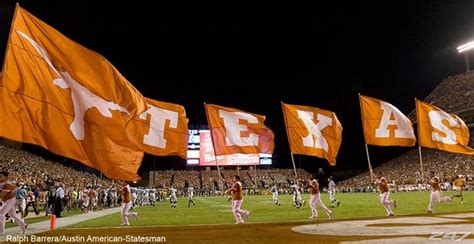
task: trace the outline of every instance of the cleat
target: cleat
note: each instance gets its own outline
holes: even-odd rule
[[[334,213],[332,212],[331,211],[328,215],[328,219],[331,220],[333,216]]]

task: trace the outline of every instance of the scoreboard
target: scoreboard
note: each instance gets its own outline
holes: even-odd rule
[[[212,142],[212,138],[209,130],[189,130],[189,135],[187,157],[187,165],[212,166],[216,166],[216,157],[214,154],[214,150]],[[241,165],[239,166],[258,165],[271,165],[272,161],[272,154],[232,154],[228,155],[217,156],[217,162],[219,166],[234,166]]]

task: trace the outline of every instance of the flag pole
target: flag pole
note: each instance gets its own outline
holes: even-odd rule
[[[296,178],[298,178],[298,177],[295,165],[293,153],[290,153],[292,161],[294,172]]]
[[[237,173],[240,177],[240,169],[239,162],[237,162]]]
[[[366,152],[367,162],[368,160],[368,166],[370,177],[371,182],[374,182],[374,175],[370,160],[370,154],[369,156],[368,146],[365,139],[364,124],[364,119],[362,109],[362,105],[360,97],[361,95],[362,94],[358,93],[359,102],[360,106],[361,118],[363,128],[364,136],[364,141]]]
[[[156,185],[156,156],[154,156],[153,159],[153,187],[157,186]]]
[[[257,175],[256,169],[256,165],[254,165],[254,176],[255,188],[258,188]]]
[[[424,173],[422,157],[422,152],[420,143],[420,139],[418,139],[419,158],[420,162],[420,166],[421,180],[423,184],[425,182]],[[418,138],[420,138],[420,122],[418,112],[418,105],[416,97],[415,99],[416,114],[417,122],[417,130]]]
[[[424,176],[424,172],[422,158],[422,152],[420,144],[418,147],[419,148],[419,152],[420,166],[422,182],[423,184],[425,181]]]
[[[288,132],[288,128],[286,116],[285,112],[284,105],[283,101],[281,101],[282,110],[285,124],[286,134],[287,132],[287,137],[289,142],[290,152],[292,163],[294,171],[294,173],[297,180],[298,178],[298,177],[294,160],[293,152],[292,154],[291,149],[291,142],[290,137]]]
[[[220,171],[217,157],[216,152],[215,143],[214,145],[213,135],[212,131],[213,131],[210,126],[210,122],[208,112],[205,101],[204,103],[205,111],[206,112],[206,116],[208,123],[211,136],[211,140],[214,152],[214,156],[217,168],[218,178],[220,190],[222,190],[223,186],[223,184],[221,184],[222,180],[221,178],[222,178]]]
[[[370,160],[369,152],[368,149],[368,145],[365,143],[366,154],[368,162],[368,166],[371,180],[371,182],[374,182],[374,175]]]

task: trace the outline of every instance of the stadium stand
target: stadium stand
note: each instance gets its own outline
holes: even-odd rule
[[[470,188],[472,188],[474,175],[474,157],[466,155],[456,154],[426,148],[422,148],[423,163],[424,171],[424,179],[422,179],[418,149],[414,149],[403,155],[387,162],[375,168],[373,172],[382,171],[387,179],[399,189],[406,190],[426,189],[426,187],[422,182],[428,180],[429,171],[434,171],[440,177],[443,182],[452,182],[456,175],[465,175]],[[470,147],[474,146],[473,138],[474,132],[474,72],[451,76],[443,80],[424,100],[448,112],[456,114],[464,120],[468,127],[470,127],[471,140]],[[338,187],[340,191],[362,192],[375,190],[370,181],[369,171],[363,173],[345,180],[338,183]],[[416,114],[414,109],[408,116],[414,122],[416,122]]]

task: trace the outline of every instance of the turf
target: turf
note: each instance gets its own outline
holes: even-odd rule
[[[25,221],[28,225],[29,224],[35,223],[47,220],[50,220],[51,216],[45,216],[45,213],[42,209],[42,212],[37,216],[32,212],[29,213],[29,218],[25,219]],[[65,217],[81,214],[83,213],[78,209],[74,209],[62,214],[63,217]],[[19,226],[15,223],[7,222],[5,226],[7,228],[8,228]],[[34,215],[33,216],[33,217],[30,216]]]
[[[160,202],[154,207],[148,206],[135,208],[139,215],[139,221],[130,220],[131,226],[153,226],[219,224],[233,224],[235,221],[231,212],[230,204],[227,197],[194,197],[196,206],[187,207],[187,199],[179,197],[177,208],[171,208],[168,202]],[[311,213],[308,203],[309,195],[302,196],[306,201],[306,205],[299,209],[293,207],[290,195],[280,195],[281,206],[274,206],[271,195],[246,196],[242,205],[242,209],[250,210],[252,215],[245,223],[280,223],[298,221],[307,221]],[[377,193],[356,193],[346,194],[336,194],[336,198],[342,203],[339,207],[334,208],[334,219],[345,219],[369,217],[383,217],[386,213],[379,201]],[[425,214],[429,199],[429,192],[420,192],[402,193],[391,193],[390,198],[398,202],[398,208],[394,210],[396,215],[419,214]],[[474,192],[465,192],[465,204],[461,204],[458,197],[452,203],[435,204],[435,212],[470,211],[474,208]],[[121,223],[120,214],[116,213],[111,215],[87,221],[68,227],[69,228],[112,227],[117,226]],[[329,207],[329,198],[328,194],[322,194],[322,201]],[[318,208],[320,221],[328,218],[322,210]],[[454,192],[444,192],[445,197]]]

